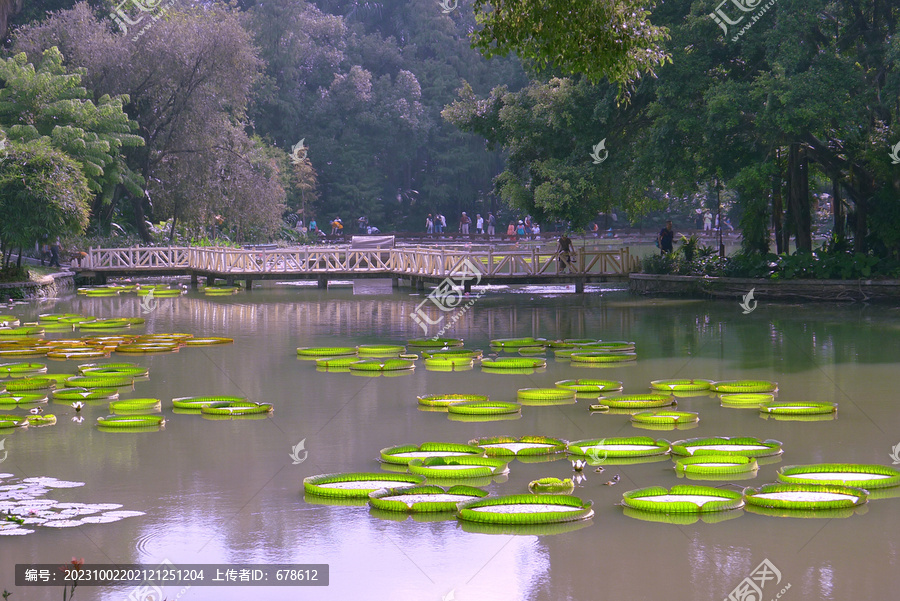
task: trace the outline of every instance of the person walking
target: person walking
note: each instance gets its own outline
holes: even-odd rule
[[[59,268],[61,267],[59,260],[60,256],[60,239],[58,236],[55,241],[50,246],[50,252],[51,256],[49,264],[49,267],[53,267],[55,266]]]
[[[672,221],[668,220],[666,223],[666,227],[659,232],[657,241],[662,255],[673,252],[674,231]]]
[[[469,234],[469,224],[471,223],[471,219],[467,216],[466,212],[462,212],[460,220],[460,233],[467,235]]]
[[[572,264],[571,262],[574,249],[571,239],[568,237],[566,232],[563,232],[558,241],[557,251],[560,271],[560,273],[566,273],[571,270]]]
[[[479,214],[476,214],[476,233],[481,234],[485,233],[484,232],[484,221],[483,217]]]
[[[487,234],[491,236],[495,235],[496,217],[490,212],[488,213]]]

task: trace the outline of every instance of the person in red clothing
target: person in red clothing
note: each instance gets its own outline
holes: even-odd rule
[[[469,234],[469,224],[471,223],[471,219],[467,216],[466,212],[462,212],[460,220],[460,233],[465,234]]]

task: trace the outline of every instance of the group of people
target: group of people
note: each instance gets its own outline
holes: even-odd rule
[[[61,244],[60,239],[58,236],[55,241],[50,243],[44,242],[41,247],[41,251],[40,255],[41,265],[44,266],[47,258],[49,255],[49,267],[61,267],[59,261]]]
[[[518,220],[518,224],[510,220],[507,230],[507,235],[511,241],[517,241],[523,238],[540,239],[541,229],[539,224],[533,222],[531,216],[527,216],[522,220]]]
[[[480,213],[476,214],[474,221],[474,233],[491,235],[495,234],[496,222],[496,218],[490,211],[485,219]],[[426,217],[425,228],[427,234],[438,233],[445,233],[447,226],[446,216],[436,212],[433,216],[430,212]],[[459,233],[464,234],[469,234],[474,220],[464,211],[460,214],[459,225]]]

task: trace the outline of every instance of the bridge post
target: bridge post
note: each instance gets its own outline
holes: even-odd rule
[[[192,273],[191,276],[191,288],[195,290],[198,288],[198,277],[196,273]]]
[[[248,292],[252,290],[252,278],[246,278],[245,281],[245,288]]]
[[[472,286],[471,281],[472,280],[466,279],[464,282],[464,293],[469,294],[471,291]]]
[[[420,277],[415,279],[415,289],[418,291],[424,291],[425,287],[425,285],[424,280]]]
[[[105,273],[103,272],[97,272],[97,281],[98,285],[106,285],[107,283],[107,277]]]
[[[226,284],[226,286],[233,286],[235,285],[235,281],[234,276],[228,276],[225,278]]]
[[[578,277],[575,281],[575,292],[578,293],[584,293],[585,278],[583,277]]]
[[[327,289],[328,280],[326,276],[322,275],[321,274],[318,278],[317,287],[319,289]]]
[[[400,280],[398,276],[394,276],[391,278],[391,282],[392,288],[399,288],[400,286]]]
[[[209,274],[206,278],[206,286],[209,287],[214,286],[215,281],[215,277]]]

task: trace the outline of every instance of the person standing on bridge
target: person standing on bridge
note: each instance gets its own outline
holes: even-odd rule
[[[471,223],[471,219],[467,216],[466,212],[462,212],[460,220],[460,233],[467,235],[469,234],[469,224]]]
[[[574,248],[571,240],[568,236],[566,232],[563,232],[558,241],[557,251],[560,269],[560,273],[567,273],[572,267],[571,259],[574,252]]]
[[[484,221],[483,217],[479,214],[476,214],[476,233],[481,234],[485,233],[484,232]]]
[[[431,235],[434,231],[434,222],[431,214],[429,213],[426,218],[426,223],[425,221],[426,229],[426,233]]]
[[[489,211],[487,221],[487,234],[490,236],[496,235],[495,234],[496,219],[492,212]]]

